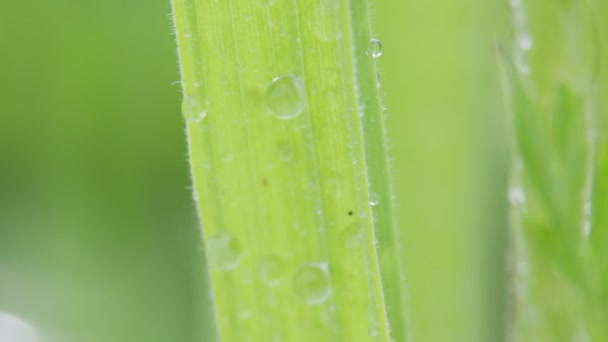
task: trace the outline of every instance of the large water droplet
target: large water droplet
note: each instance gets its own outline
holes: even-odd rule
[[[268,109],[278,118],[283,119],[290,119],[298,116],[304,109],[306,105],[306,94],[304,84],[301,78],[295,75],[283,75],[272,80],[272,82],[267,87],[265,96]]]
[[[298,296],[305,302],[310,305],[321,304],[327,300],[331,291],[328,273],[326,264],[305,264],[298,269],[294,277],[294,289]]]
[[[208,112],[208,105],[206,101],[202,101],[199,97],[187,95],[185,95],[183,99],[182,106],[182,114],[184,118],[187,122],[198,122],[205,118]]]
[[[208,262],[210,269],[216,270],[227,271],[235,269],[239,265],[241,254],[240,242],[231,235],[225,232],[208,238],[206,242],[206,253]]]
[[[0,312],[0,342],[39,342],[40,338],[33,328],[26,322],[15,316],[7,313]]]
[[[377,39],[373,38],[372,40],[371,38],[371,43],[370,47],[366,50],[367,55],[371,56],[375,59],[381,57],[383,53],[383,47],[381,41]]]
[[[271,287],[277,286],[281,283],[283,276],[284,272],[284,268],[282,263],[278,257],[268,256],[261,259],[258,264],[259,275],[263,282],[267,285]]]

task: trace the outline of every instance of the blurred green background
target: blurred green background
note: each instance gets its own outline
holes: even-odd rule
[[[56,1],[0,1],[0,221],[0,311],[16,315],[30,322],[47,341],[197,341],[205,331],[207,294],[201,288],[203,274],[198,226],[190,195],[185,142],[181,117],[178,68],[171,28],[169,1],[83,1],[60,0]]]
[[[48,342],[77,341],[206,341],[210,339],[209,297],[206,291],[198,226],[190,196],[183,125],[179,110],[180,97],[177,61],[171,29],[169,0],[45,1],[0,1],[0,250],[0,311],[26,319]],[[504,153],[499,119],[500,109],[492,53],[493,38],[504,26],[506,5],[480,0],[422,2],[389,0],[376,2],[374,14],[377,35],[384,43],[384,56],[379,60],[386,99],[399,217],[410,302],[409,317],[418,341],[472,341],[500,331],[501,270],[504,223]]]

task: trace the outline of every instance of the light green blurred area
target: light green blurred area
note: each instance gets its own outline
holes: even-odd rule
[[[388,127],[392,148],[393,167],[402,258],[406,277],[405,289],[409,305],[407,309],[409,335],[415,341],[500,341],[504,339],[505,306],[504,285],[506,234],[506,147],[502,108],[494,49],[504,32],[509,17],[507,3],[478,0],[455,1],[443,0],[430,2],[408,1],[376,1],[376,31],[386,47],[380,64],[388,112]]]
[[[183,125],[179,112],[177,59],[171,31],[168,0],[40,1],[4,1],[0,3],[0,289],[0,312],[12,313],[31,323],[49,342],[96,341],[210,341],[211,322],[196,218],[191,204]],[[389,136],[391,141],[403,259],[406,267],[410,328],[417,341],[488,341],[501,333],[502,252],[504,227],[504,163],[498,93],[492,54],[493,32],[499,32],[505,18],[496,14],[508,8],[483,0],[418,2],[389,0],[375,2],[375,29],[384,46],[384,54],[379,61],[389,114]]]
[[[169,1],[4,1],[0,3],[0,215],[0,312],[11,313],[31,323],[48,342],[88,341],[198,341],[210,325],[205,311],[209,298],[204,289],[199,232],[190,193],[183,125],[179,111],[180,93],[176,83],[179,79],[169,14]]]

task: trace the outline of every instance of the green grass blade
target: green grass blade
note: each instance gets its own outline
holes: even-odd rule
[[[600,151],[604,148],[598,142],[598,100],[597,96],[600,49],[596,14],[598,10],[595,1],[546,1],[512,1],[514,40],[512,62],[505,62],[507,79],[513,141],[511,195],[515,243],[514,270],[515,284],[511,331],[514,339],[526,341],[548,340],[557,341],[585,340],[602,341],[608,338],[605,326],[606,315],[604,267],[601,260],[605,258],[604,240],[601,236],[604,229],[600,220],[603,196],[601,189],[602,180]],[[558,306],[554,298],[560,298]]]
[[[183,110],[186,121],[195,193],[203,224],[204,245],[209,262],[218,330],[223,341],[331,341],[389,341],[389,331],[376,248],[376,233],[392,232],[391,199],[383,140],[382,118],[377,98],[374,63],[368,51],[371,47],[366,2],[323,0],[301,1],[173,0],[173,8],[181,65],[184,96]],[[390,294],[391,300],[400,296],[394,289]],[[404,329],[399,323],[396,336]]]

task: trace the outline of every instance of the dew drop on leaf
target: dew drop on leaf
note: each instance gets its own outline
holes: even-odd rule
[[[312,14],[308,23],[308,27],[313,34],[322,41],[333,41],[341,39],[344,36],[340,25],[340,2],[336,0],[318,0],[312,2]]]
[[[373,38],[372,40],[371,38],[371,44],[367,51],[366,50],[367,55],[371,56],[375,59],[381,57],[383,53],[383,47],[381,41],[377,39]]]
[[[353,248],[360,248],[363,244],[363,233],[361,225],[358,223],[354,223],[347,226],[341,233],[342,240],[345,247],[350,249]]]
[[[369,336],[373,338],[378,337],[378,330],[376,326],[374,325],[368,329],[368,332]]]
[[[379,204],[379,197],[377,193],[371,193],[369,197],[369,203],[371,206],[375,206]]]
[[[207,259],[210,269],[214,270],[227,271],[233,270],[239,265],[241,254],[241,247],[239,241],[231,235],[224,232],[206,239],[206,251]]]
[[[298,269],[294,277],[294,289],[297,295],[306,303],[310,305],[314,305],[323,303],[329,298],[330,292],[330,286],[329,277],[327,273],[327,268],[325,264],[305,264]]]
[[[304,109],[306,105],[306,94],[304,84],[301,78],[295,75],[284,75],[273,79],[266,89],[265,98],[268,109],[279,119],[291,119],[297,117]]]
[[[275,1],[276,0],[256,0],[255,3],[256,4],[261,7],[271,6],[274,5]]]
[[[187,122],[199,122],[207,116],[208,110],[208,106],[206,101],[202,101],[199,97],[187,95],[185,95],[183,99],[182,106],[182,114],[184,118]]]
[[[526,195],[524,191],[521,187],[513,187],[509,189],[508,198],[510,204],[515,207],[518,206],[525,204],[526,200]]]
[[[39,342],[41,341],[38,335],[30,324],[15,316],[7,313],[0,312],[0,341],[5,342]]]
[[[279,285],[283,279],[284,269],[283,265],[280,259],[276,257],[272,256],[268,256],[261,259],[258,264],[258,272],[261,279],[267,286],[273,287]]]

